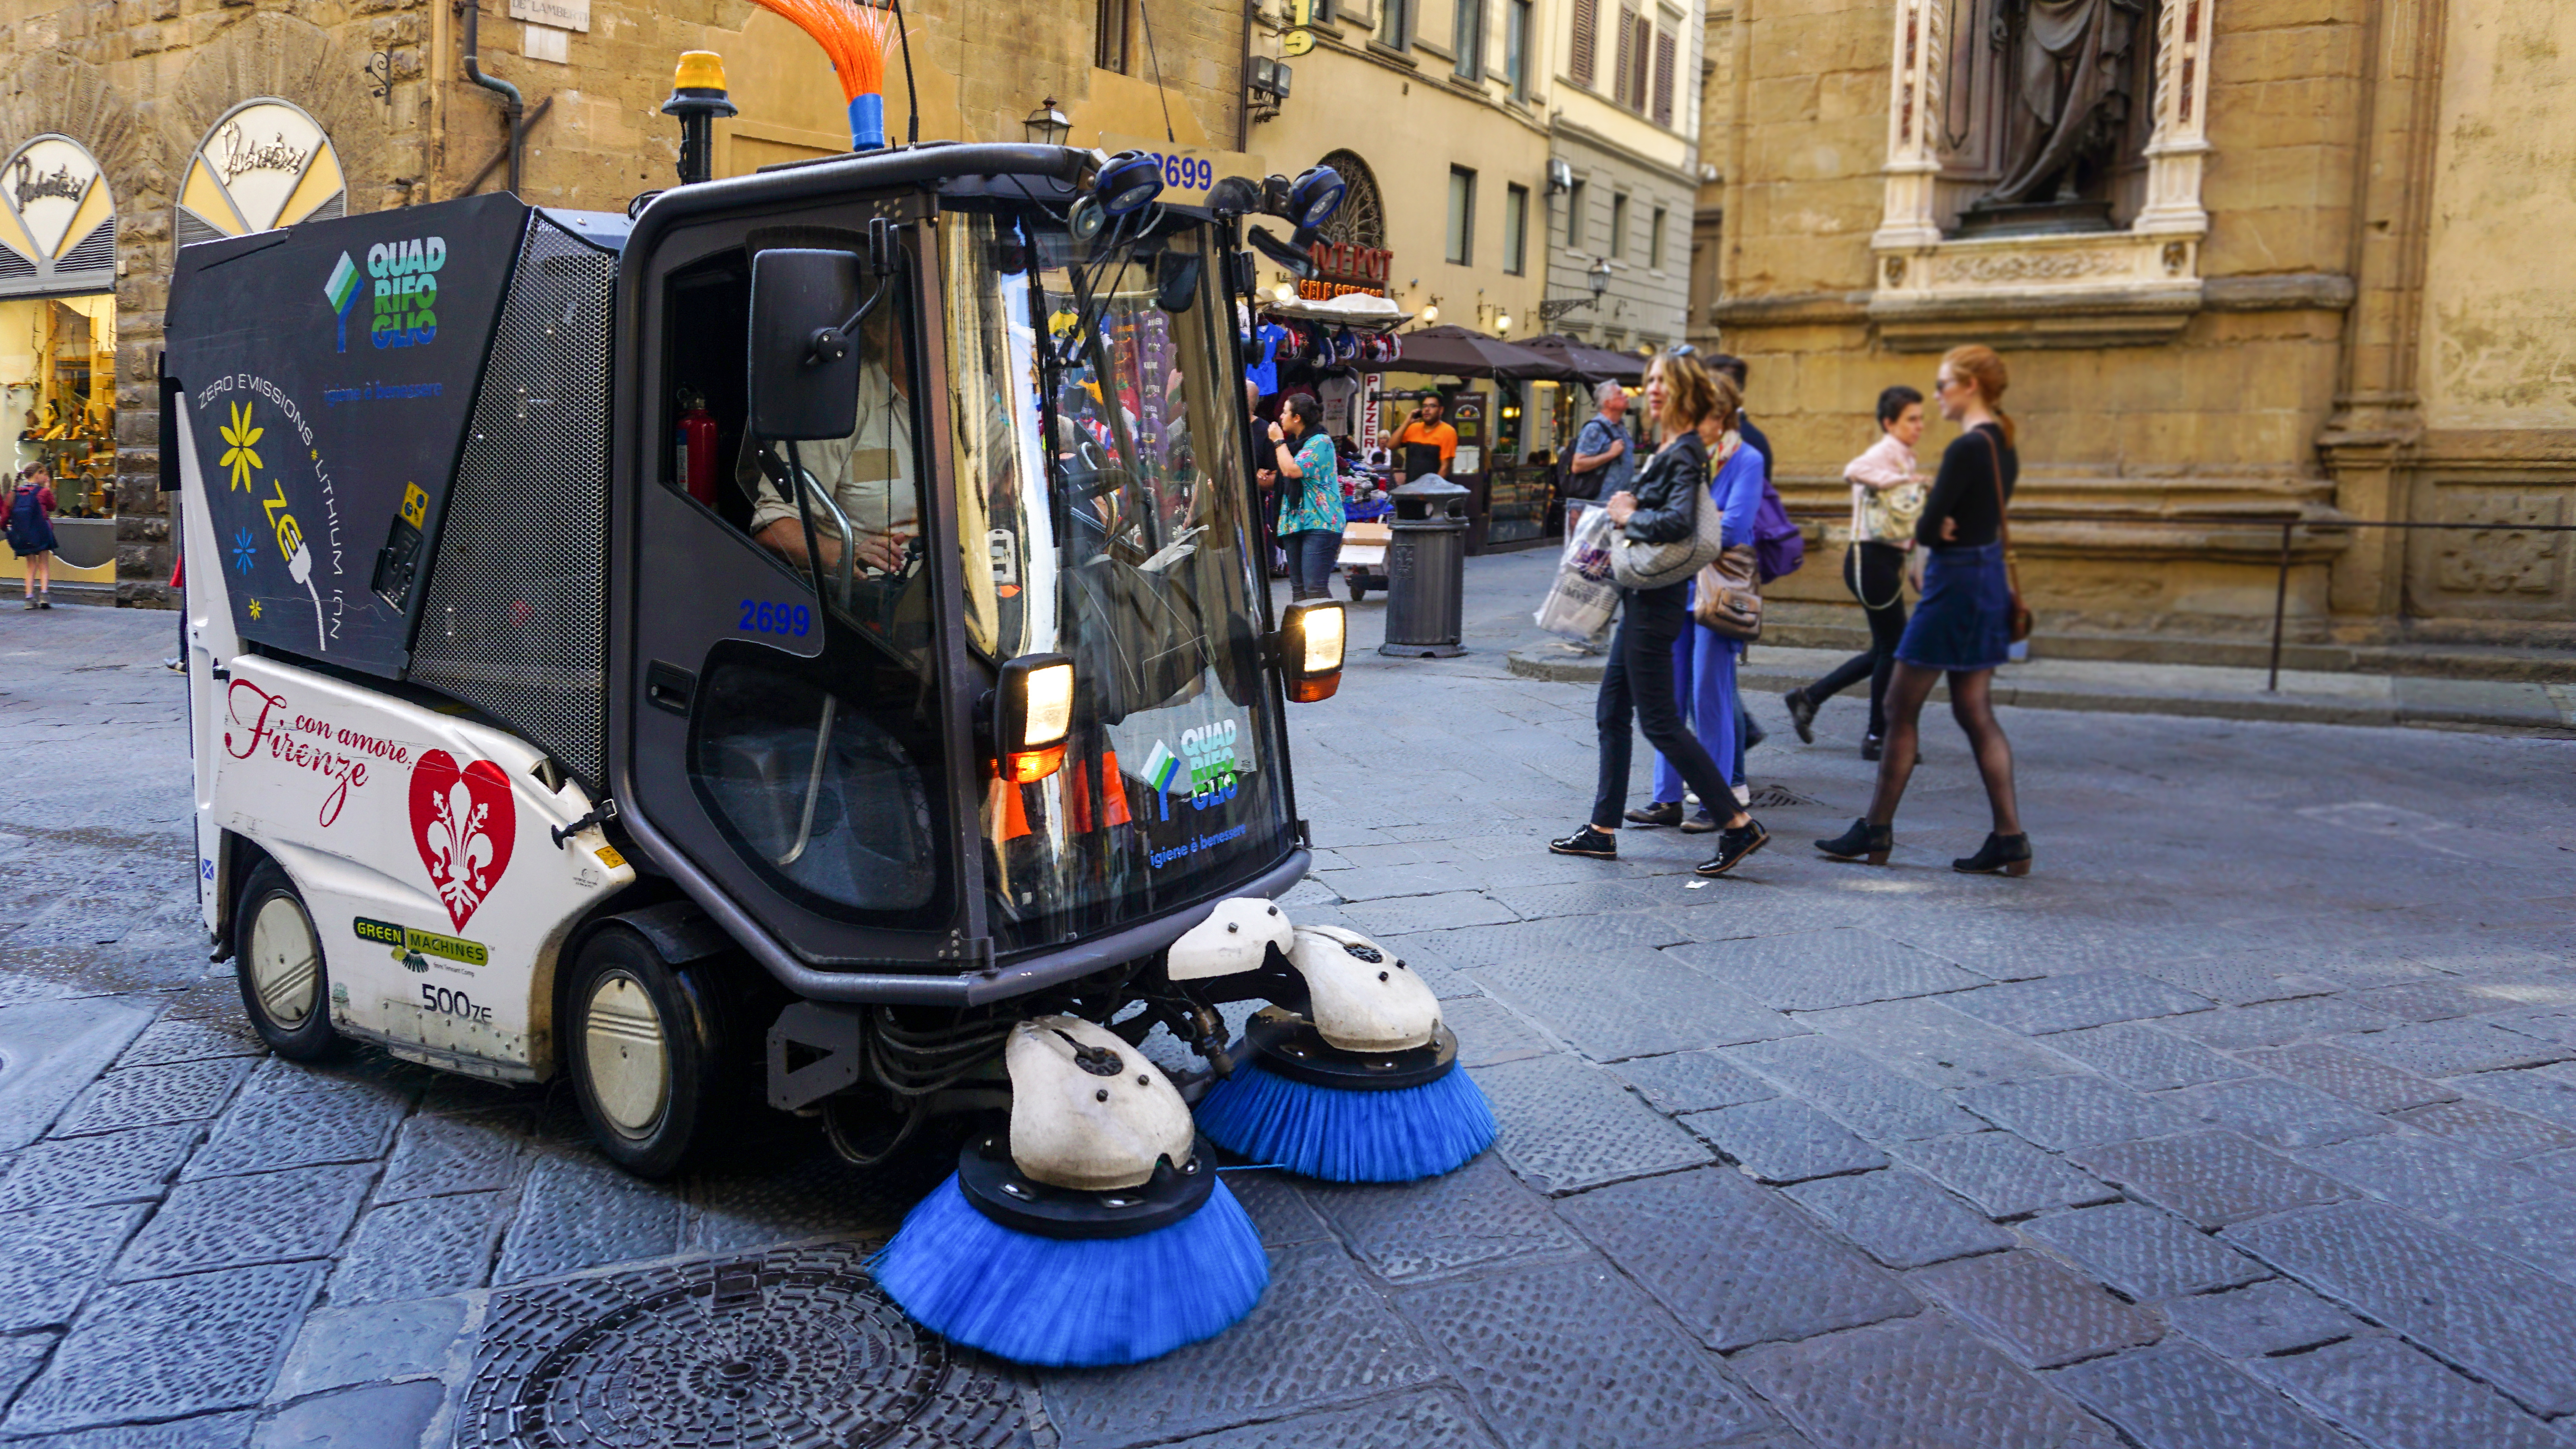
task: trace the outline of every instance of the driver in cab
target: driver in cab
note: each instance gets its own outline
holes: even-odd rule
[[[870,573],[900,573],[906,568],[908,548],[919,532],[912,424],[905,366],[893,345],[894,330],[880,314],[862,328],[856,424],[848,438],[807,441],[795,445],[806,475],[826,489],[854,532],[856,563]],[[836,573],[842,564],[842,542],[830,508],[814,509],[814,546],[811,552],[799,507],[762,469],[748,437],[737,468],[737,481],[754,500],[747,530],[754,540],[801,570],[813,573],[817,552],[823,573]],[[787,456],[785,444],[771,444],[782,470]]]

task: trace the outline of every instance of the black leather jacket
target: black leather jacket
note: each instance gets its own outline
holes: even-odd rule
[[[1637,542],[1655,544],[1676,542],[1691,536],[1696,520],[1693,489],[1705,489],[1710,483],[1707,452],[1695,430],[1659,452],[1640,470],[1631,488],[1638,504],[1625,527],[1626,536]]]

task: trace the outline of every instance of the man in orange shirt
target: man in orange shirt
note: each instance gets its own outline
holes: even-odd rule
[[[1444,400],[1437,394],[1424,398],[1396,439],[1396,454],[1405,480],[1409,481],[1431,473],[1447,475],[1458,446],[1456,431],[1443,420]]]

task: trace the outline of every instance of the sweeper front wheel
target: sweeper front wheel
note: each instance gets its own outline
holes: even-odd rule
[[[675,967],[664,961],[643,936],[622,926],[609,926],[584,943],[564,984],[558,1037],[586,1123],[603,1152],[627,1171],[646,1178],[662,1178],[676,1170],[719,1111],[725,1072],[721,995],[695,966]]]
[[[314,1061],[331,1055],[343,1042],[330,1023],[328,972],[317,930],[292,880],[274,861],[263,861],[249,876],[234,915],[234,958],[245,1010],[258,1035],[278,1055],[296,1061]]]

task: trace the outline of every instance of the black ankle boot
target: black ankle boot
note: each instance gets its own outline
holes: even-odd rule
[[[1990,832],[1976,855],[1952,860],[1953,870],[1964,873],[2001,874],[2016,877],[2027,876],[2034,857],[2026,833],[2006,836]]]
[[[1866,859],[1870,865],[1884,866],[1892,849],[1892,825],[1873,825],[1864,818],[1855,820],[1853,826],[1841,836],[1814,841],[1816,849],[1830,857],[1840,860]]]
[[[1792,689],[1784,693],[1784,702],[1793,727],[1802,742],[1812,744],[1814,740],[1813,725],[1819,708],[1807,695],[1803,689]]]
[[[1860,748],[1860,758],[1866,762],[1876,762],[1880,760],[1883,752],[1883,738],[1878,735],[1867,735]]]

